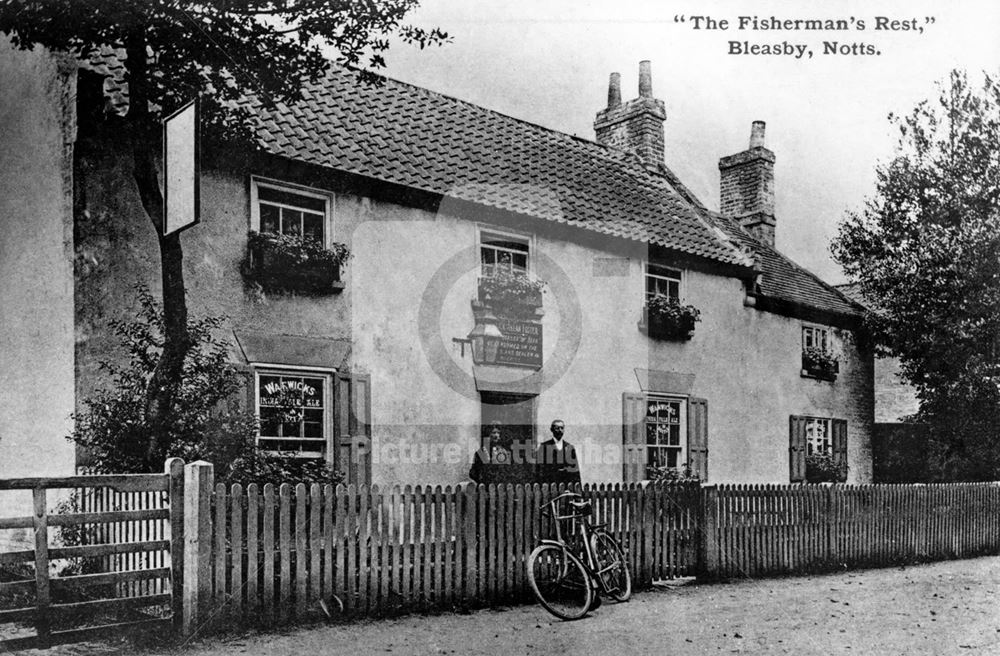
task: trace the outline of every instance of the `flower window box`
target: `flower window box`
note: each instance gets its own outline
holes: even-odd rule
[[[478,278],[478,302],[492,309],[495,314],[522,317],[533,317],[539,314],[543,304],[542,294],[545,283],[531,278],[522,273],[510,271],[499,271],[491,275]]]
[[[247,255],[242,268],[244,277],[249,281],[257,284],[266,291],[289,291],[312,295],[339,294],[345,287],[341,279],[341,267],[349,256],[348,248],[342,244],[334,244],[328,249],[315,240],[305,240],[295,236],[250,232],[248,240]]]
[[[837,357],[829,351],[818,347],[808,347],[803,350],[801,362],[802,369],[800,374],[804,377],[810,377],[830,381],[835,381],[839,372],[839,362]]]
[[[644,308],[642,320],[639,324],[639,329],[653,339],[666,340],[687,340],[694,336],[696,322],[700,321],[700,311],[692,305],[683,305],[677,298],[661,294],[654,294],[648,298]]]

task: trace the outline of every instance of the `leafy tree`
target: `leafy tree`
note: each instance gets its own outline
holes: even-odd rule
[[[930,425],[932,467],[938,480],[979,480],[1000,478],[1000,167],[1000,85],[987,75],[981,85],[972,84],[965,73],[956,71],[939,86],[937,99],[920,102],[907,116],[889,116],[901,136],[895,158],[877,169],[876,193],[860,212],[847,215],[832,246],[833,255],[875,309],[868,321],[880,354],[899,357],[904,378],[916,388],[921,406],[916,418]]]
[[[326,54],[333,51],[336,64],[380,69],[391,35],[422,47],[448,40],[439,29],[424,30],[401,22],[419,0],[88,0],[0,0],[0,32],[9,35],[15,46],[26,49],[38,45],[84,57],[104,49],[123,50],[130,100],[121,135],[131,146],[132,174],[142,206],[159,238],[165,332],[162,348],[145,391],[142,411],[149,434],[143,436],[148,456],[162,451],[169,436],[169,416],[175,406],[187,353],[193,344],[188,325],[182,262],[183,253],[178,233],[162,237],[163,201],[158,182],[155,153],[159,152],[159,120],[201,92],[203,116],[210,132],[230,138],[246,137],[249,123],[244,101],[251,97],[266,106],[298,100],[304,82],[318,80],[331,64]]]
[[[84,401],[84,410],[77,416],[71,439],[86,449],[94,469],[104,473],[161,471],[166,457],[179,457],[188,462],[201,459],[214,463],[219,482],[259,483],[283,481],[336,482],[338,475],[320,461],[284,457],[262,453],[256,446],[257,418],[235,400],[242,391],[241,375],[228,361],[226,344],[212,336],[221,322],[217,317],[191,321],[187,327],[190,340],[172,410],[161,424],[164,437],[152,453],[147,449],[144,438],[150,427],[144,412],[147,384],[160,358],[164,342],[163,314],[157,302],[145,287],[138,287],[139,310],[133,320],[112,322],[112,329],[119,338],[127,357],[123,365],[111,359],[101,362],[101,367],[111,375],[112,387],[96,392]]]

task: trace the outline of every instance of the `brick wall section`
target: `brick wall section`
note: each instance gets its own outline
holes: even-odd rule
[[[836,382],[846,393],[847,397],[845,405],[848,409],[848,460],[849,464],[848,483],[866,483],[872,481],[872,446],[871,435],[874,427],[875,409],[874,393],[875,379],[875,362],[871,350],[859,344],[855,334],[845,331],[838,331],[841,348],[840,355],[849,361],[849,366],[841,367],[843,372]]]
[[[664,139],[665,105],[661,99],[639,97],[619,106],[602,110],[597,115],[594,126],[597,140],[601,144],[636,153],[646,165],[656,167],[664,161],[665,153]]]
[[[774,247],[775,221],[774,194],[774,170],[775,156],[773,152],[763,147],[755,147],[739,153],[721,158],[719,162],[720,178],[720,213],[737,219],[758,240]]]

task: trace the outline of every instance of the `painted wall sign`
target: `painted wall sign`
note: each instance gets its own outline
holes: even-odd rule
[[[497,325],[503,335],[499,348],[497,363],[501,365],[541,368],[543,363],[542,342],[542,325],[535,321],[530,321],[507,317],[498,317]]]

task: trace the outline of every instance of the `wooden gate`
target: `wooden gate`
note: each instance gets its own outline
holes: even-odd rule
[[[172,626],[180,620],[180,595],[174,593],[183,571],[183,462],[171,459],[164,474],[106,475],[0,480],[0,492],[31,494],[32,516],[0,518],[0,530],[27,529],[32,549],[0,551],[0,569],[5,575],[0,581],[0,651],[80,641],[128,629],[150,629]],[[33,624],[34,634],[27,633]]]

